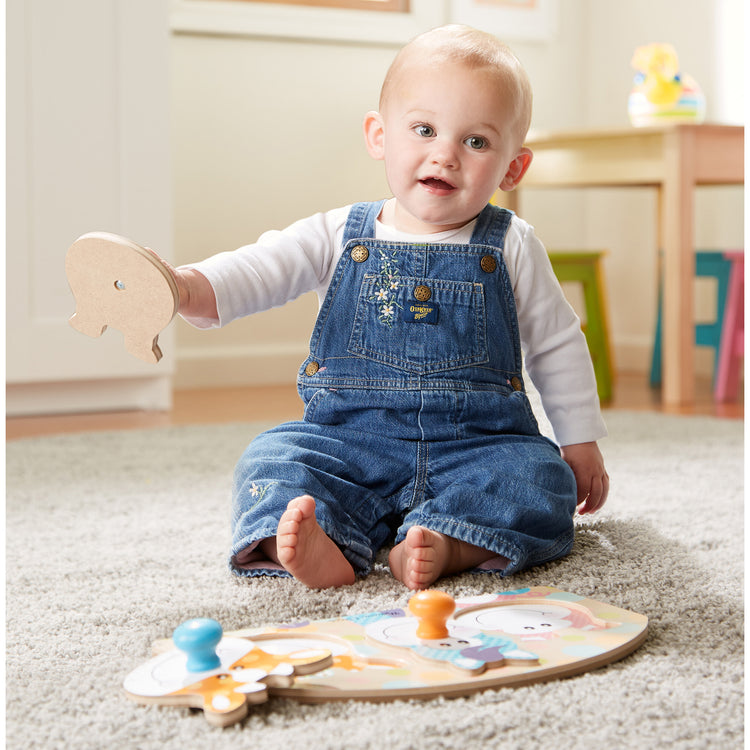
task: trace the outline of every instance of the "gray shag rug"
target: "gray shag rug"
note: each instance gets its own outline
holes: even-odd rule
[[[6,728],[8,748],[200,749],[345,748],[647,748],[740,748],[743,740],[743,425],[740,421],[609,411],[606,416],[611,436],[601,443],[613,484],[609,502],[596,517],[580,519],[574,552],[567,558],[504,580],[493,574],[463,574],[441,581],[438,587],[458,597],[544,584],[646,614],[651,619],[648,639],[637,651],[617,663],[582,675],[537,685],[488,691],[466,698],[386,703],[347,702],[307,705],[279,698],[251,708],[248,719],[225,730],[210,727],[198,711],[137,705],[124,697],[121,687],[124,676],[149,657],[153,640],[168,637],[184,619],[213,616],[228,630],[405,606],[409,593],[390,576],[383,554],[372,576],[337,590],[313,591],[289,579],[236,579],[227,570],[229,500],[233,467],[248,441],[268,425],[258,423],[168,428],[28,439],[7,443]]]

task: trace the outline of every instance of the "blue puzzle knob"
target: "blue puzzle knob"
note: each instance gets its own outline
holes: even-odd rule
[[[173,634],[173,641],[176,647],[187,654],[187,662],[186,667],[189,672],[199,672],[212,670],[221,666],[221,662],[216,653],[216,648],[222,638],[223,632],[221,625],[215,620],[207,618],[196,618],[185,622],[176,628]]]

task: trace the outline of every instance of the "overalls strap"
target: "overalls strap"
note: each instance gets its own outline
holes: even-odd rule
[[[505,237],[514,213],[509,210],[488,204],[479,215],[471,238],[470,243],[476,245],[488,245],[500,248],[504,247]]]
[[[353,239],[370,238],[375,236],[375,222],[381,211],[385,201],[381,200],[376,202],[368,203],[357,203],[352,206],[345,228],[342,243],[342,247],[346,247],[347,243]]]

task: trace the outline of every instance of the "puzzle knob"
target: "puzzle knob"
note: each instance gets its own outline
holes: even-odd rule
[[[409,601],[408,606],[410,611],[418,620],[416,634],[417,638],[425,640],[434,640],[447,637],[449,633],[446,622],[455,609],[455,601],[450,595],[444,592],[435,590],[424,590],[413,596]]]
[[[222,638],[223,632],[221,625],[215,620],[207,618],[197,618],[185,622],[176,628],[173,634],[173,641],[176,647],[187,654],[187,662],[186,667],[189,672],[200,672],[212,670],[221,666],[221,662],[216,652],[216,648]]]

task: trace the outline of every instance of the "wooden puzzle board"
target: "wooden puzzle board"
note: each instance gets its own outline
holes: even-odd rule
[[[447,622],[449,636],[440,642],[421,642],[413,636],[418,621],[406,610],[395,610],[237,631],[226,636],[251,639],[258,648],[275,655],[329,650],[333,658],[329,666],[309,674],[298,675],[287,685],[268,688],[271,694],[313,703],[335,700],[385,700],[467,695],[487,688],[524,685],[581,673],[610,663],[634,651],[646,638],[648,621],[645,616],[549,587],[536,587],[509,592],[456,600],[456,610]],[[168,648],[169,642],[161,642],[156,650]]]

